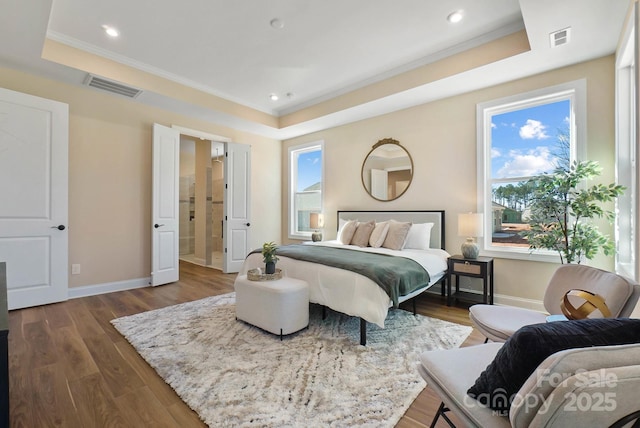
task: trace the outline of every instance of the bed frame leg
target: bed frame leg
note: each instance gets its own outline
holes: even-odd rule
[[[322,305],[322,320],[325,320],[327,316],[327,312],[326,307],[325,305]]]
[[[362,318],[360,318],[360,345],[365,346],[366,346],[366,321]]]
[[[415,297],[412,299],[413,313],[414,316],[417,315],[416,302],[416,297]]]

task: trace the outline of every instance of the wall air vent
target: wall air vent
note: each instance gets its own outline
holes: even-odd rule
[[[553,48],[570,43],[571,27],[569,27],[564,29],[550,33],[550,46]]]
[[[142,93],[142,90],[100,77],[90,74],[88,74],[84,82],[85,85],[102,90],[124,96],[130,98],[135,98]]]

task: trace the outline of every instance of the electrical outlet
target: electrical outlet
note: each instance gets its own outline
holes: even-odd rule
[[[79,264],[72,264],[71,267],[71,274],[73,275],[77,275],[81,273],[81,265]]]

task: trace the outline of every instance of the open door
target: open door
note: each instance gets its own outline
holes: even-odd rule
[[[180,133],[178,130],[166,127],[158,124],[153,124],[153,153],[152,216],[152,262],[151,285],[155,286],[177,281],[179,277],[179,168]]]
[[[226,147],[225,165],[224,214],[224,228],[223,245],[224,249],[223,260],[223,273],[229,273],[239,272],[250,249],[250,196],[251,146],[234,143],[225,143]]]
[[[384,170],[375,169],[371,169],[371,194],[373,197],[383,201],[389,200],[388,189],[388,172]]]
[[[0,88],[0,262],[6,262],[6,268],[8,309],[16,309],[68,300],[68,105],[58,102]]]

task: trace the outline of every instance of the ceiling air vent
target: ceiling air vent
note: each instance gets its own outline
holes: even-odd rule
[[[84,82],[85,85],[102,90],[131,98],[135,98],[142,93],[142,90],[100,77],[93,75],[89,74]]]
[[[570,39],[571,31],[571,27],[569,27],[564,29],[550,33],[550,44],[552,48],[553,48],[569,43]]]

